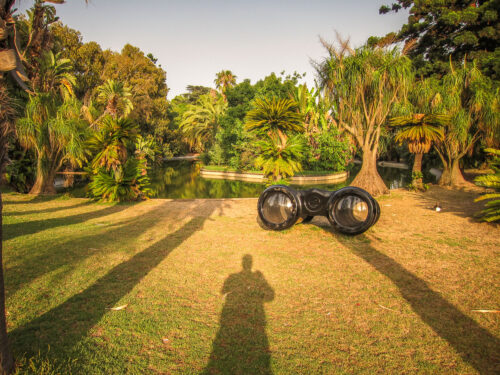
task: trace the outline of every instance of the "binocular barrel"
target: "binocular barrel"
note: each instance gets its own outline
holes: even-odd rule
[[[365,190],[355,187],[346,187],[333,192],[321,189],[297,190],[285,185],[275,185],[266,189],[258,199],[258,214],[264,226],[272,230],[284,230],[295,224],[301,217],[305,223],[315,216],[325,216],[336,230],[342,233],[352,235],[363,233],[378,221],[380,214],[380,207],[377,201]]]

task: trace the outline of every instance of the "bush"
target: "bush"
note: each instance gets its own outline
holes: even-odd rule
[[[329,170],[337,172],[344,171],[346,170],[347,163],[350,158],[350,152],[348,142],[342,138],[337,129],[333,128],[328,131],[310,135],[308,140],[308,148],[305,154],[303,163],[306,170],[320,171]]]
[[[131,201],[144,199],[154,195],[145,165],[144,160],[129,158],[124,166],[119,166],[115,169],[107,171],[103,168],[99,169],[97,173],[91,177],[91,182],[89,185],[89,192],[91,197],[103,201]]]
[[[500,149],[486,149],[485,151],[492,155],[493,159],[490,163],[490,167],[494,170],[495,174],[490,174],[477,177],[475,180],[476,185],[477,185],[494,189],[494,192],[485,193],[474,201],[479,201],[486,200],[485,209],[479,212],[477,215],[481,220],[489,222],[500,222]]]

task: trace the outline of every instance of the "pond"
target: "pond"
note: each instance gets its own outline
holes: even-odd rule
[[[209,198],[243,198],[258,197],[265,188],[265,184],[249,182],[202,178],[199,174],[200,168],[200,163],[189,161],[171,161],[165,163],[162,167],[158,168],[151,173],[151,177],[154,189],[157,193],[156,198],[184,199]],[[406,186],[410,181],[410,172],[403,169],[379,166],[378,170],[390,190]],[[297,189],[306,189],[314,187],[330,190],[335,190],[349,185],[359,170],[361,165],[351,165],[349,178],[344,182],[337,184],[325,184],[293,186]],[[86,197],[86,188],[84,184],[79,184],[73,188],[67,189],[58,188],[58,191],[74,197]]]
[[[153,187],[157,193],[156,198],[185,199],[208,198],[243,198],[258,197],[262,191],[266,188],[264,184],[248,182],[217,179],[206,179],[199,175],[200,163],[189,161],[171,161],[165,163],[162,167],[155,170],[151,173]],[[379,166],[378,170],[390,190],[406,186],[410,181],[410,171],[403,169]],[[302,185],[294,187],[302,190],[314,187],[329,190],[335,190],[349,185],[359,170],[361,165],[352,165],[350,169],[350,176],[345,182],[336,184]],[[86,191],[85,185],[80,185],[70,189],[57,189],[73,197],[85,197]]]

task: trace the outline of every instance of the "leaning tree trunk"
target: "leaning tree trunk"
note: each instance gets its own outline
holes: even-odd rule
[[[459,159],[453,159],[448,162],[443,161],[443,165],[444,167],[443,172],[439,180],[438,184],[441,186],[462,187],[465,186],[472,185],[471,183],[467,182],[463,176],[461,171],[459,167]]]
[[[356,186],[361,188],[367,191],[374,196],[378,196],[383,194],[387,194],[389,190],[382,179],[377,170],[376,165],[376,150],[372,150],[367,147],[363,147],[363,156],[362,165],[361,169],[351,184],[352,186]]]
[[[7,333],[7,329],[5,305],[5,295],[4,282],[2,248],[3,241],[2,220],[2,208],[3,210],[1,191],[0,194],[0,375],[9,374],[12,372],[14,365],[14,361],[11,353],[9,347]]]

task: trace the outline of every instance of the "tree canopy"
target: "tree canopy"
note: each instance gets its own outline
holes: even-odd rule
[[[500,81],[500,29],[499,18],[500,0],[494,0],[419,0],[398,0],[390,5],[385,5],[380,8],[379,13],[384,14],[392,11],[397,12],[402,9],[409,9],[408,21],[398,32],[389,34],[382,38],[372,38],[370,43],[389,43],[402,41],[413,46],[409,53],[416,66],[418,75],[429,76],[435,74],[440,76],[445,74],[449,69],[449,61],[477,60],[480,68],[484,74]]]

